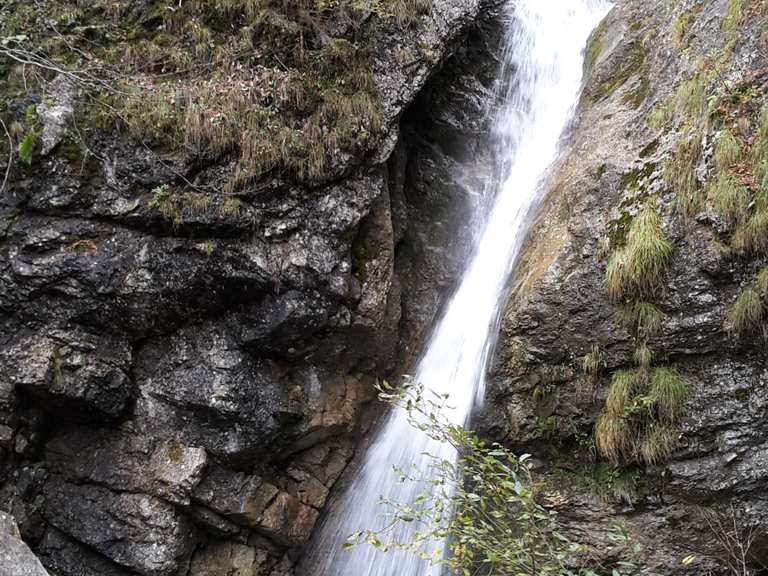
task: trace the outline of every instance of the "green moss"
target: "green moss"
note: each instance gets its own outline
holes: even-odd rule
[[[659,139],[654,139],[641,150],[639,154],[640,158],[644,159],[650,156],[652,156],[658,151],[660,142],[659,143]]]
[[[746,0],[729,0],[728,6],[724,17],[721,26],[724,31],[729,32],[736,30],[744,22],[745,16]]]
[[[589,39],[584,60],[584,71],[585,77],[589,76],[601,53],[602,52],[603,42],[608,29],[607,23],[604,19],[593,32]]]
[[[685,37],[688,31],[694,23],[698,15],[703,10],[703,5],[699,4],[694,6],[683,12],[677,17],[672,27],[672,36],[676,43],[682,44]]]
[[[670,122],[674,117],[674,105],[669,101],[658,103],[658,104],[652,108],[647,117],[647,122],[650,127],[655,130],[660,130]]]
[[[637,107],[638,102],[642,103],[649,91],[649,85],[646,67],[646,52],[639,41],[635,41],[630,47],[628,55],[621,63],[617,71],[591,90],[590,94],[592,101],[598,101],[608,97],[625,84],[634,76],[638,76],[638,87],[624,95],[624,102]]]
[[[359,243],[353,246],[352,255],[352,273],[358,280],[361,284],[365,283],[367,276],[367,264],[368,256],[366,248],[363,243]]]

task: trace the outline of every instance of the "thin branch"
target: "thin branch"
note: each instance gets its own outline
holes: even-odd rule
[[[13,141],[8,130],[4,121],[0,117],[0,126],[2,126],[9,144],[9,154],[8,161],[4,177],[2,183],[0,186],[0,195],[4,192],[9,176],[11,168],[13,161]]]

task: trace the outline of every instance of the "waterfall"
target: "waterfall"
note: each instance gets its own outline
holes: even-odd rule
[[[531,219],[541,198],[543,178],[557,157],[561,137],[571,118],[581,90],[584,48],[589,35],[610,8],[606,0],[513,0],[507,10],[503,69],[500,74],[503,105],[494,118],[492,137],[501,155],[503,176],[471,259],[460,284],[440,319],[414,372],[414,380],[440,394],[450,394],[450,416],[452,422],[463,425],[484,394],[486,364],[496,338],[500,305],[508,279],[517,259]],[[430,566],[413,555],[402,552],[383,553],[363,544],[347,551],[341,548],[348,535],[362,529],[376,529],[383,524],[380,497],[402,503],[412,502],[420,488],[411,483],[398,483],[392,468],[409,469],[425,460],[424,451],[446,459],[454,458],[451,447],[436,442],[411,428],[404,410],[392,410],[365,455],[362,466],[316,534],[299,576],[429,576]],[[410,525],[399,526],[397,538],[407,542]]]

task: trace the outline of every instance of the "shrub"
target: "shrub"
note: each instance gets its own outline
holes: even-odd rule
[[[381,391],[382,397],[398,408],[407,411],[411,425],[437,442],[452,446],[458,456],[455,460],[429,454],[422,455],[429,463],[425,477],[398,470],[402,482],[415,482],[424,489],[412,502],[387,502],[386,527],[382,530],[364,530],[349,536],[346,547],[367,543],[385,552],[396,550],[410,552],[451,574],[498,574],[528,576],[594,575],[604,567],[588,566],[588,547],[570,541],[560,530],[556,515],[538,502],[532,470],[527,456],[517,457],[498,444],[488,445],[462,427],[451,423],[443,414],[448,396],[426,396],[422,386],[407,386],[396,392],[385,385]],[[618,574],[633,568],[632,564],[620,562],[611,573]],[[614,552],[618,558],[626,559],[624,541]],[[435,543],[444,542],[448,552],[443,556],[441,547],[435,555]],[[406,524],[411,530],[402,530]]]
[[[661,228],[661,219],[653,206],[647,204],[634,219],[628,233],[626,245],[623,249],[613,254],[609,262],[606,274],[606,284],[610,297],[617,299],[632,294],[647,294],[657,286],[672,254],[672,245],[665,236]]]

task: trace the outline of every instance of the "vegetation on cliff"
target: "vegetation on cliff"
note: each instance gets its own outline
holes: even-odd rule
[[[18,112],[45,99],[53,78],[64,77],[85,102],[72,130],[87,138],[92,130],[120,131],[157,153],[179,155],[186,163],[203,167],[219,161],[232,162],[223,186],[231,194],[268,173],[303,183],[318,183],[338,167],[340,156],[365,154],[382,129],[381,101],[373,79],[373,53],[384,27],[408,28],[431,9],[429,0],[398,0],[368,3],[354,1],[294,0],[285,3],[262,0],[192,1],[188,2],[100,0],[90,3],[37,0],[30,2],[12,1],[0,15],[0,73],[3,78],[0,118],[10,127],[9,136],[23,163],[30,164],[37,147],[37,123]]]

